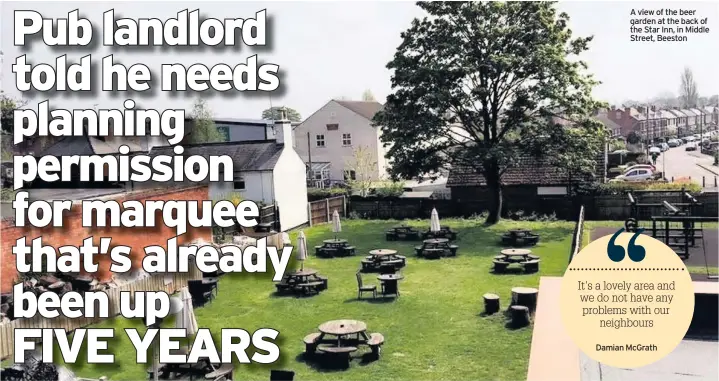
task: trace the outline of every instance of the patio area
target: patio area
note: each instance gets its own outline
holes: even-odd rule
[[[532,328],[508,329],[506,317],[501,313],[484,316],[483,294],[492,293],[500,297],[502,311],[507,309],[514,287],[538,287],[539,276],[561,276],[566,266],[571,244],[573,222],[544,222],[504,221],[490,228],[483,226],[483,221],[442,219],[442,224],[450,226],[458,235],[456,242],[461,248],[461,255],[429,262],[413,255],[416,242],[386,241],[383,233],[400,222],[394,221],[345,220],[337,237],[354,243],[358,256],[342,258],[318,258],[311,253],[304,267],[314,269],[330,279],[331,286],[320,294],[309,298],[291,298],[278,296],[269,275],[228,274],[220,279],[220,294],[206,307],[196,309],[198,325],[219,333],[220,328],[235,327],[251,331],[261,328],[271,327],[280,331],[281,361],[268,366],[236,366],[235,378],[246,380],[267,380],[271,369],[284,369],[296,372],[296,379],[313,380],[365,380],[369,377],[380,380],[413,379],[417,380],[472,379],[516,380],[526,378]],[[363,321],[372,332],[381,333],[384,339],[381,359],[368,360],[357,355],[351,359],[352,366],[342,370],[326,369],[306,359],[303,338],[324,323],[340,319]],[[361,258],[378,248],[395,250],[406,257],[406,266],[402,269],[401,298],[357,299],[356,273],[361,267]],[[542,235],[541,242],[531,250],[542,258],[541,271],[531,274],[491,274],[492,260],[502,249],[499,237],[510,228],[528,228]],[[111,374],[113,380],[144,380],[146,365],[134,365],[134,350],[124,335],[118,335],[113,351],[123,364],[110,371],[99,365],[87,365],[76,371],[83,376]],[[304,229],[309,248],[335,237],[330,224]],[[138,323],[122,319],[101,324],[119,329]],[[404,221],[420,230],[427,230],[429,221]],[[365,274],[364,283],[381,286],[376,274]],[[299,263],[293,263],[288,269],[299,269]],[[296,231],[291,239],[296,242]]]

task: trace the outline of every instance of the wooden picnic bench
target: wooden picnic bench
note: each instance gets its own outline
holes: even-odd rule
[[[296,294],[308,295],[314,295],[328,288],[328,279],[317,274],[317,270],[311,269],[303,269],[291,273],[285,274],[280,282],[275,282],[275,286],[279,295],[288,292],[292,292]]]
[[[335,346],[327,345],[323,344],[318,347],[319,351],[327,355],[329,361],[338,365],[342,367],[346,368],[350,366],[351,356],[352,353],[357,351],[359,348],[352,346]]]
[[[346,240],[342,239],[331,239],[323,241],[323,245],[319,246],[315,246],[315,252],[318,257],[326,258],[341,257],[349,256],[354,255],[356,251],[355,247],[348,244]]]
[[[501,240],[502,244],[506,246],[520,247],[529,246],[533,246],[537,244],[539,240],[539,235],[531,233],[531,230],[525,229],[513,229],[502,235]]]
[[[386,249],[377,249],[370,251],[370,256],[367,256],[361,261],[362,271],[366,272],[381,271],[384,269],[390,268],[394,271],[398,270],[406,265],[406,256],[398,255],[396,250]]]
[[[456,240],[457,236],[456,232],[451,230],[450,226],[441,226],[439,231],[434,232],[430,230],[427,231],[422,234],[422,239],[441,238],[451,240]]]
[[[456,256],[459,247],[457,245],[449,244],[449,240],[445,238],[436,238],[434,239],[428,239],[423,241],[423,245],[415,247],[415,250],[418,257],[423,257],[429,259],[437,259],[446,256]]]
[[[388,241],[403,240],[418,240],[420,237],[420,232],[413,228],[406,226],[400,226],[398,227],[394,227],[386,231],[386,238]]]
[[[493,271],[496,273],[504,273],[511,264],[520,264],[523,268],[525,273],[534,273],[539,271],[539,266],[540,260],[538,256],[531,254],[531,250],[525,249],[503,249],[500,255],[494,257],[493,262]]]

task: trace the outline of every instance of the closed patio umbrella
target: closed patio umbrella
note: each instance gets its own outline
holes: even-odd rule
[[[306,239],[305,235],[303,231],[300,231],[298,235],[297,243],[298,255],[298,260],[301,261],[301,267],[300,271],[304,269],[304,262],[307,258],[308,257],[307,252]]]
[[[183,304],[183,307],[176,319],[176,328],[185,329],[188,336],[195,335],[198,330],[198,326],[192,302],[192,297],[187,286],[180,290],[180,298]]]
[[[436,209],[437,208],[433,208],[431,213],[430,226],[430,231],[433,232],[438,232],[441,230],[438,213]]]
[[[337,238],[336,233],[342,232],[341,231],[341,223],[339,214],[337,210],[336,209],[333,213],[332,218],[332,230],[335,234],[335,239]]]
[[[661,153],[661,149],[658,147],[651,147],[649,150],[650,153]]]

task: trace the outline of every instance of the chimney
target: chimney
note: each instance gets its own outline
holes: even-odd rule
[[[281,110],[280,115],[280,119],[274,122],[274,129],[275,139],[277,144],[283,144],[287,147],[292,147],[292,129],[291,122],[286,118],[285,110]]]
[[[654,105],[653,104],[650,108],[652,112],[656,112],[656,106]]]

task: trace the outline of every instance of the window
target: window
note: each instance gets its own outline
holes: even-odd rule
[[[233,190],[245,190],[245,181],[243,177],[241,176],[240,176],[235,179],[233,188],[235,189]]]
[[[351,135],[350,133],[346,133],[342,135],[342,145],[345,146],[352,146]]]
[[[325,137],[323,134],[319,134],[317,135],[316,136],[316,146],[319,147],[325,147]]]
[[[629,177],[632,176],[636,176],[638,173],[639,172],[635,170],[630,172],[625,176]]]
[[[345,171],[344,178],[345,181],[350,180],[356,180],[356,174],[355,170],[347,170],[349,171]]]
[[[338,124],[327,124],[326,127],[328,131],[334,131],[338,130]]]

